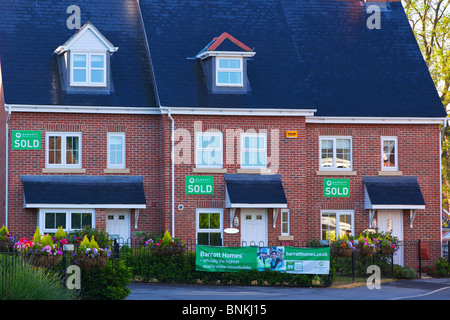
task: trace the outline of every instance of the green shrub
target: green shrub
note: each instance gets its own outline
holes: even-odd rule
[[[64,286],[62,279],[59,275],[46,268],[38,268],[25,263],[20,256],[16,256],[0,255],[0,298],[6,300],[71,300],[75,298],[75,294]]]
[[[440,277],[448,277],[450,274],[450,264],[446,258],[442,258],[441,256],[436,262],[436,275]]]
[[[415,279],[416,277],[416,273],[412,268],[408,267],[403,267],[399,265],[394,265],[394,278],[401,279]]]
[[[81,283],[82,291],[80,297],[84,300],[123,300],[132,292],[128,287],[131,277],[131,271],[122,259],[114,260],[114,261],[110,259],[105,267],[101,269],[85,270],[81,270]]]

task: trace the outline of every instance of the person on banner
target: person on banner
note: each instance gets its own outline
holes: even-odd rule
[[[261,248],[261,249],[258,256],[257,257],[257,268],[259,271],[263,271],[267,269],[270,269],[270,260],[268,257],[268,252],[267,248]]]
[[[270,265],[271,270],[275,270],[277,271],[284,270],[284,264],[281,258],[278,257],[278,254],[276,250],[272,250],[271,254],[271,258]]]

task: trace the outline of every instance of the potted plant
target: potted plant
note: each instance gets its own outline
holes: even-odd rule
[[[27,257],[31,264],[42,267],[53,267],[57,265],[61,262],[62,251],[61,247],[54,243],[52,237],[48,234],[41,236],[38,226],[32,239],[22,238],[14,245],[16,249]]]
[[[395,253],[398,249],[398,246],[399,242],[398,238],[394,236],[393,237],[391,233],[381,233],[379,239],[380,251],[382,255],[390,256]]]
[[[12,235],[7,228],[6,228],[4,224],[0,230],[0,252],[8,252],[11,247],[13,247],[14,243],[13,241],[14,239]]]
[[[375,243],[373,239],[362,234],[361,234],[357,240],[355,246],[361,254],[363,256],[367,257],[371,256],[375,253],[377,249],[377,246],[376,241]]]
[[[163,237],[158,240],[151,238],[144,242],[144,247],[150,250],[151,254],[158,256],[167,255],[179,255],[184,253],[185,249],[184,242],[178,239],[173,239],[168,231],[166,231]]]
[[[72,254],[75,263],[82,269],[86,270],[102,268],[106,265],[111,252],[108,248],[100,248],[98,244],[95,240],[94,236],[91,237],[91,240],[85,235],[79,246],[77,251]]]
[[[347,257],[351,256],[352,252],[354,251],[354,247],[352,239],[350,238],[345,234],[344,236],[340,237],[339,237],[335,240],[331,242],[331,247],[332,249],[335,254],[341,257]]]

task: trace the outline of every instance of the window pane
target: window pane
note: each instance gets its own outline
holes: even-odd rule
[[[350,140],[348,139],[336,139],[336,167],[339,168],[350,168],[351,166],[351,155]]]
[[[74,136],[67,136],[66,139],[66,164],[78,164],[79,162],[79,138]]]
[[[48,142],[49,140],[49,144],[48,149],[49,154],[48,158],[49,164],[60,164],[61,162],[61,137],[57,136],[50,136]]]
[[[202,148],[220,148],[220,137],[218,136],[211,136],[207,135],[209,136],[202,136],[199,138],[201,142],[201,144],[200,142]]]
[[[73,57],[73,67],[80,68],[86,68],[86,55],[82,54],[74,54]]]
[[[209,214],[207,213],[199,213],[199,229],[209,229]]]
[[[102,70],[91,70],[91,82],[96,83],[103,83],[104,81],[104,71]]]
[[[73,81],[76,82],[86,82],[86,70],[84,69],[74,69],[73,72]]]
[[[110,158],[109,160],[111,165],[119,165],[123,164],[123,137],[119,136],[111,136],[109,141],[110,145],[109,144],[110,154]]]
[[[81,229],[81,213],[72,213],[71,217],[72,221],[71,229]]]
[[[230,68],[230,60],[228,59],[219,59],[219,68]]]
[[[339,236],[342,237],[345,235],[349,236],[351,233],[352,228],[351,223],[351,215],[349,214],[340,214],[339,219]]]
[[[91,55],[91,67],[94,68],[104,68],[104,56],[102,55]]]
[[[197,236],[197,240],[198,244],[203,245],[209,245],[209,233],[198,233]]]
[[[210,229],[220,229],[220,213],[211,213],[210,216]]]
[[[90,213],[82,213],[82,224],[81,226],[82,228],[86,226],[92,226],[92,214]]]
[[[219,233],[210,233],[209,235],[210,239],[209,244],[213,246],[220,246],[222,245],[221,240],[221,234]]]
[[[324,167],[332,167],[333,165],[333,140],[322,140],[321,143],[321,166]]]
[[[220,83],[224,84],[229,83],[229,72],[218,72],[218,77],[217,82]]]
[[[45,215],[45,228],[48,229],[56,229],[61,226],[62,226],[64,230],[66,227],[66,215],[67,214],[63,213],[46,212]]]
[[[241,82],[241,72],[231,72],[229,73],[230,79],[230,84],[240,84]]]
[[[395,151],[396,153],[395,146],[395,140],[384,140],[383,143],[383,167],[396,167],[395,158]]]
[[[334,213],[323,213],[322,216],[322,240],[334,240],[336,236],[336,214]]]
[[[229,65],[230,68],[239,69],[240,69],[240,60],[230,60]]]

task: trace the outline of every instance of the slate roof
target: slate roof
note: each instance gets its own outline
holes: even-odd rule
[[[364,176],[363,179],[364,183],[371,205],[403,205],[423,206],[426,204],[423,197],[418,181],[417,176],[403,176],[399,177],[395,176],[388,177]]]
[[[310,0],[139,0],[151,53],[157,87],[161,105],[171,107],[267,108],[294,108],[317,109],[317,116],[430,117],[445,117],[446,115],[400,2],[391,2],[389,11],[381,13],[381,29],[369,30],[365,24],[369,15],[360,1]],[[248,76],[251,92],[244,94],[210,94],[205,84],[199,61],[193,57],[212,39],[226,31],[257,53],[248,63]]]
[[[150,70],[145,41],[140,22],[139,8],[135,0],[80,0],[75,2],[68,0],[0,0],[0,58],[2,69],[5,103],[10,104],[96,106],[155,107],[156,101],[150,74]],[[90,21],[109,41],[120,49],[111,56],[111,63],[114,91],[110,94],[66,94],[61,87],[56,58],[54,54],[55,49],[66,42],[78,30],[66,28],[66,20],[72,15],[66,13],[67,7],[74,4],[79,6],[81,11],[81,26]]]
[[[100,205],[132,205],[145,206],[146,202],[142,176],[62,176],[45,175],[41,176],[20,176],[24,187],[24,197],[25,205],[32,205],[36,207],[38,205]]]
[[[400,2],[390,2],[390,10],[382,13],[381,30],[369,30],[365,24],[369,15],[360,1],[320,0],[139,0],[80,0],[76,3],[81,9],[81,25],[89,21],[112,43],[120,49],[111,59],[114,90],[111,94],[67,94],[61,88],[54,50],[76,32],[66,28],[67,7],[74,4],[71,0],[1,0],[0,21],[0,50],[5,100],[7,104],[152,107],[158,105],[151,69],[154,73],[160,106],[171,107],[269,108],[304,109],[317,109],[316,116],[407,117],[446,117],[445,112]],[[248,77],[251,91],[239,94],[210,93],[207,88],[199,61],[195,57],[210,41],[226,32],[257,53],[248,62]],[[149,60],[139,14],[140,5],[151,56]],[[227,39],[223,44],[233,44]]]

